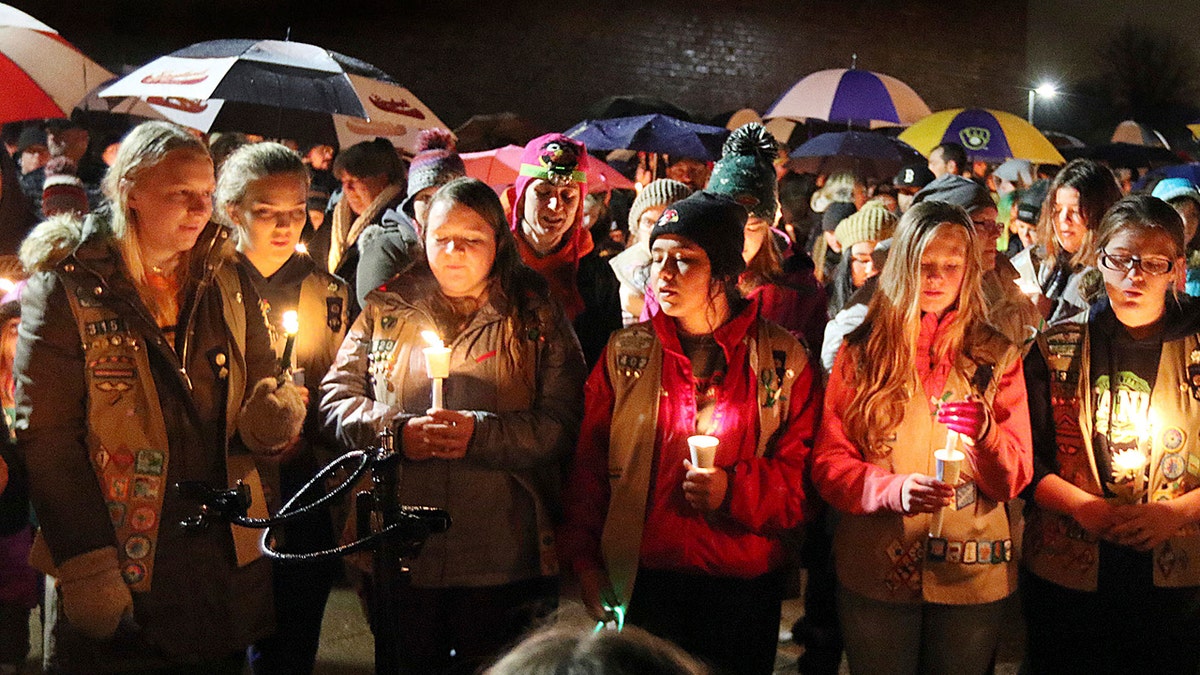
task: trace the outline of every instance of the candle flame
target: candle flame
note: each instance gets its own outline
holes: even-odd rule
[[[8,278],[0,278],[0,292],[5,294],[13,291],[16,287],[16,283]]]
[[[444,347],[444,343],[437,333],[430,330],[425,330],[420,332],[422,337],[430,347],[440,348]]]
[[[1147,462],[1147,456],[1141,451],[1137,449],[1127,449],[1113,454],[1112,459],[1113,470],[1123,473],[1135,473],[1142,470],[1145,466]]]
[[[299,321],[297,311],[291,310],[284,312],[282,319],[283,327],[286,334],[290,336],[296,335],[299,331]]]
[[[306,244],[302,242],[298,242],[295,247],[295,252],[302,254],[307,254],[308,250]]]

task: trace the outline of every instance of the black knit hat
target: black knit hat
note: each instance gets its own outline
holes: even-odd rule
[[[849,202],[833,202],[827,206],[822,215],[822,231],[827,232],[834,232],[841,221],[855,214],[857,209],[853,203]]]
[[[752,214],[774,223],[777,206],[777,188],[774,161],[778,152],[778,143],[762,124],[749,123],[733,131],[725,142],[721,159],[715,164],[706,189],[712,192],[731,196]]]
[[[1020,193],[1017,209],[1017,218],[1024,222],[1036,225],[1040,219],[1041,209],[1047,194],[1051,181],[1044,179],[1034,182],[1031,186]]]
[[[705,251],[709,258],[712,278],[727,278],[739,276],[746,266],[742,254],[744,243],[744,230],[748,217],[746,209],[731,197],[707,191],[699,191],[667,207],[652,230],[649,239],[651,247],[658,237],[665,235],[678,235],[689,239]]]

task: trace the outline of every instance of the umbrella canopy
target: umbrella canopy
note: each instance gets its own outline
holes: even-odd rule
[[[849,131],[820,134],[789,153],[792,169],[799,172],[826,173],[850,171],[859,176],[892,177],[905,165],[924,162],[923,156],[906,143],[876,133]]]
[[[566,131],[565,135],[586,144],[589,149],[602,151],[623,149],[699,159],[712,160],[721,158],[722,145],[730,132],[724,128],[687,122],[660,114],[652,114],[610,119],[586,120]]]
[[[1035,163],[1062,164],[1064,159],[1057,149],[1034,127],[1016,115],[1000,111],[976,108],[957,108],[937,112],[921,120],[900,134],[898,138],[927,156],[935,146],[945,142],[959,142],[966,150],[969,159],[1000,163],[1011,158],[1025,159]]]
[[[498,148],[507,145],[523,145],[534,138],[546,133],[531,121],[512,112],[474,115],[454,130],[460,152],[474,152]]]
[[[584,116],[588,119],[607,119],[652,114],[660,114],[686,121],[693,121],[693,117],[688,111],[669,101],[656,97],[636,95],[619,95],[604,98],[592,103],[584,109]]]
[[[1118,124],[1115,128],[1109,143],[1118,144],[1127,144],[1165,148],[1169,149],[1170,145],[1160,133],[1151,127],[1132,120],[1127,120]]]
[[[459,153],[466,167],[467,175],[483,181],[499,193],[506,187],[515,183],[520,168],[523,146],[508,145],[501,148],[481,152]],[[634,183],[596,157],[589,158],[588,185],[588,192],[607,192],[613,189],[634,189]]]
[[[786,118],[796,120],[814,119],[874,128],[886,126],[909,126],[932,112],[918,94],[905,83],[891,76],[870,71],[853,69],[829,69],[810,74],[799,81],[780,97],[762,118]]]
[[[393,143],[411,150],[421,129],[445,126],[426,106],[373,65],[311,44],[283,41],[237,39],[200,42],[149,62],[100,92],[102,98],[136,97],[144,100],[169,119],[200,130],[234,130],[271,136],[347,144],[380,136],[390,137]]]
[[[113,77],[111,73],[86,57],[51,28],[27,14],[8,5],[0,4],[0,123],[33,119],[67,117],[78,102],[88,94],[88,90]]]
[[[1166,164],[1178,164],[1184,161],[1169,149],[1158,146],[1116,142],[1112,143],[1078,148],[1063,148],[1062,153],[1066,159],[1085,158],[1105,162],[1108,166],[1135,169]]]

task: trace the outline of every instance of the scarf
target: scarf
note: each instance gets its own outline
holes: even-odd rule
[[[374,199],[364,212],[355,218],[348,201],[344,198],[334,207],[331,235],[331,243],[328,258],[328,271],[335,273],[347,250],[354,245],[363,230],[377,219],[396,198],[405,192],[404,182],[390,184]]]

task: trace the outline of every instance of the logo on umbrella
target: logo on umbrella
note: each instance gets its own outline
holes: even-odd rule
[[[405,136],[408,132],[407,128],[403,125],[388,122],[378,121],[371,121],[354,118],[349,118],[346,122],[347,129],[353,133],[361,135],[388,136]]]
[[[386,99],[373,93],[369,98],[370,102],[378,108],[386,112],[412,117],[419,120],[425,120],[425,114],[404,100]]]
[[[191,85],[197,84],[207,79],[208,75],[207,71],[178,72],[162,71],[162,72],[150,74],[142,78],[141,82],[144,84],[158,84]]]
[[[990,138],[990,130],[980,127],[965,127],[959,133],[960,142],[968,149],[973,150],[979,150],[987,148]]]
[[[195,99],[190,99],[179,97],[161,97],[156,96],[145,99],[147,103],[153,105],[182,111],[183,112],[195,114],[203,112],[208,108],[208,104],[204,101]]]

